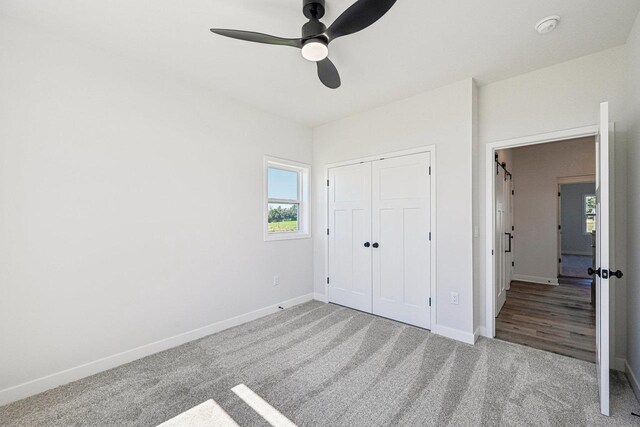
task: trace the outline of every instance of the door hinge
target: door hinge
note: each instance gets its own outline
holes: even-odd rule
[[[512,190],[511,193],[513,196],[515,194],[514,190]]]
[[[512,231],[515,231],[515,226],[513,226],[511,227]]]
[[[327,187],[331,186],[330,185],[330,180],[327,179]]]
[[[558,230],[561,230],[562,229],[560,224],[559,226],[558,224]]]
[[[432,234],[433,233],[429,232],[429,241],[433,240],[432,239]]]
[[[431,300],[431,297],[429,297],[429,306],[430,308],[432,304]]]
[[[513,268],[515,266],[515,262],[514,263],[513,260],[511,264]]]
[[[429,175],[431,175],[431,166],[429,166]]]
[[[331,283],[330,282],[330,280],[328,276],[327,278],[327,284]]]
[[[558,192],[558,197],[561,197],[561,192]]]
[[[328,227],[327,229],[327,235],[331,234],[330,233],[330,231]]]
[[[494,250],[492,250],[491,253],[492,257],[494,254]]]
[[[561,263],[562,263],[562,259],[560,257],[558,262]]]

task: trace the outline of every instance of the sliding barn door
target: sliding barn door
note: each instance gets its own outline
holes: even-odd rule
[[[514,278],[515,270],[514,264],[515,260],[514,255],[514,203],[514,193],[513,178],[510,175],[506,190],[507,210],[507,244],[508,248],[506,254],[506,289],[509,290],[511,282]]]
[[[406,156],[386,159],[373,162],[373,183],[372,190],[373,222],[373,313],[382,316],[425,328],[430,328],[430,281],[431,277],[430,206],[430,153],[423,153]]]
[[[508,189],[506,173],[502,168],[497,168],[495,183],[495,197],[496,201],[495,208],[495,240],[496,244],[495,253],[495,262],[496,294],[495,298],[496,316],[497,317],[506,301],[507,279],[507,257],[509,249],[507,239],[511,230],[506,230],[509,226],[509,222],[507,207],[508,200],[506,197],[507,187]]]
[[[329,169],[329,237],[329,269],[330,283],[328,295],[331,302],[367,312],[372,312],[372,291],[371,282],[372,278],[371,227],[371,162]]]

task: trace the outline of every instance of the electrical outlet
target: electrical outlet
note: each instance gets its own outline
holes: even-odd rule
[[[278,286],[279,284],[279,277],[278,275],[274,275],[273,278],[273,284],[274,286]]]
[[[451,292],[450,301],[451,304],[458,305],[459,303],[459,294],[456,292]]]

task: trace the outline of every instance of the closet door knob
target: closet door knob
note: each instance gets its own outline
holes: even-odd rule
[[[365,244],[364,242],[364,247],[369,248],[371,246],[370,242],[366,242]]]
[[[373,248],[378,248],[379,246],[380,245],[376,242],[372,244]]]

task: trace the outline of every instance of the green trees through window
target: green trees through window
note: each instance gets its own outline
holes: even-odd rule
[[[584,195],[584,207],[585,229],[585,233],[589,234],[596,230],[596,208],[597,200],[595,195]]]
[[[294,232],[298,231],[298,204],[269,204],[268,219],[268,224],[269,232]]]

